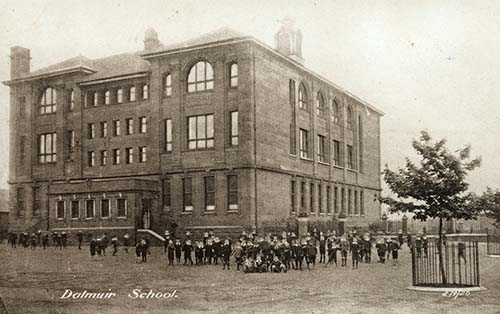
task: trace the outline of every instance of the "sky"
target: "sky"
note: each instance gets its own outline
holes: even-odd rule
[[[393,1],[297,1],[274,1],[270,0],[242,1],[176,1],[168,0],[135,1],[59,0],[45,1],[1,0],[0,21],[0,81],[9,80],[9,55],[11,46],[19,45],[31,49],[33,70],[79,55],[95,58],[142,49],[145,29],[153,27],[164,44],[179,42],[226,26],[254,37],[270,46],[274,46],[274,35],[284,17],[293,18],[303,34],[303,56],[307,67],[385,112],[381,121],[382,167],[386,164],[392,169],[404,165],[404,157],[416,157],[410,143],[424,128],[436,139],[447,139],[450,151],[471,144],[473,156],[481,156],[483,165],[469,175],[470,190],[480,193],[488,186],[500,189],[500,1],[421,0]],[[0,147],[7,147],[0,151],[0,188],[7,188],[8,172],[9,88],[1,84],[0,89]]]

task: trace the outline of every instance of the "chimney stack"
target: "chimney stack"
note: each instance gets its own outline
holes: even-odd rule
[[[18,46],[13,46],[15,47],[11,47],[11,52],[10,56],[11,62],[10,67],[11,75],[11,79],[15,79],[21,77],[30,73],[30,61],[31,59],[30,54],[30,50],[26,48]]]
[[[145,31],[144,44],[144,50],[153,50],[158,48],[162,45],[158,38],[158,34],[153,28],[149,28]]]
[[[283,19],[281,28],[278,31],[275,36],[275,49],[282,54],[289,57],[302,65],[304,63],[304,59],[302,57],[302,35],[301,30],[295,27],[293,19],[288,18]]]

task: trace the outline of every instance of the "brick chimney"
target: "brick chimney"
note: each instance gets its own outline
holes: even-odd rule
[[[11,79],[15,79],[23,76],[30,73],[30,50],[19,46],[11,47],[11,52],[10,56],[11,62],[10,67],[11,75]]]
[[[145,31],[144,42],[144,50],[153,50],[158,48],[162,45],[158,38],[158,34],[153,28],[149,28]]]
[[[289,57],[294,60],[303,65],[304,61],[302,57],[302,35],[301,30],[295,27],[293,20],[289,18],[285,18],[282,22],[282,26],[278,31],[275,36],[275,49],[282,54]]]

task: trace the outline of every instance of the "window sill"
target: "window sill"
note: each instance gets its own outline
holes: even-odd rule
[[[127,219],[127,216],[120,216],[118,217],[115,218],[121,220]]]
[[[359,173],[358,172],[357,170],[348,168],[347,171],[355,173]]]
[[[326,166],[330,166],[330,164],[326,162],[318,161],[318,164]]]
[[[187,149],[182,152],[196,152],[211,151],[215,151],[215,147],[210,147],[212,148],[203,148],[191,149]]]
[[[344,168],[338,165],[335,165],[332,167],[340,170],[343,170]]]
[[[205,210],[204,213],[203,211],[201,215],[216,215],[217,213],[216,214],[216,209],[212,209],[214,210]]]
[[[239,214],[239,210],[229,210],[228,209],[227,214]]]
[[[179,214],[182,215],[192,215],[193,213],[193,211],[183,211]]]
[[[110,217],[101,217],[101,220],[109,220],[112,218]]]
[[[71,218],[72,221],[77,221],[81,219],[78,217],[76,218]]]
[[[309,162],[314,162],[314,160],[309,158],[304,157],[300,157],[301,160]]]
[[[66,219],[62,218],[56,218],[57,221],[63,221]]]
[[[90,218],[85,218],[85,220],[93,220],[95,218],[92,217],[88,217]]]
[[[212,93],[214,91],[213,87],[212,89],[208,89],[197,91],[186,91],[186,94],[189,95],[197,95],[207,93]]]

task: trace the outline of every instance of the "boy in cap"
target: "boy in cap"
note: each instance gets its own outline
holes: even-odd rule
[[[61,234],[61,239],[62,247],[65,248],[66,248],[67,244],[67,234],[64,230]]]
[[[378,238],[376,243],[376,247],[379,258],[379,262],[381,263],[385,263],[385,258],[387,249],[387,245],[385,241],[381,238]]]
[[[76,238],[77,236],[78,248],[80,250],[81,250],[81,246],[83,241],[83,235],[82,231],[79,230],[77,233]]]
[[[214,237],[213,250],[213,254],[214,264],[217,265],[218,265],[218,261],[220,257],[221,251],[221,243],[219,237]]]
[[[42,236],[42,248],[45,249],[46,249],[47,246],[48,248],[49,237],[48,233],[44,233]]]
[[[175,251],[175,245],[172,239],[170,239],[168,240],[167,251],[168,265],[171,266],[173,266]]]
[[[95,256],[96,252],[96,240],[97,239],[93,238],[92,239],[90,242],[89,246],[90,254],[92,258]]]
[[[340,243],[341,257],[341,266],[344,267],[346,266],[347,260],[347,254],[349,250],[349,243],[347,238],[343,235],[340,239]]]
[[[203,255],[204,249],[203,242],[201,241],[196,241],[194,248],[195,254],[195,265],[199,266],[203,264],[204,254]]]
[[[192,257],[191,257],[193,246],[192,248],[192,244],[191,240],[187,239],[183,247],[184,255],[184,265],[186,265],[189,260],[191,266],[192,265],[193,265]]]
[[[112,256],[115,256],[118,250],[118,239],[114,234],[111,239],[111,243],[113,250]]]
[[[360,247],[359,245],[356,237],[354,237],[352,243],[350,247],[350,250],[352,258],[352,263],[353,269],[356,268],[357,270],[359,261],[360,256],[359,255],[360,251]]]
[[[128,247],[130,243],[130,237],[128,233],[124,235],[123,240],[124,251],[128,254],[129,253],[128,248]]]
[[[242,265],[243,261],[243,250],[239,241],[237,241],[235,246],[231,254],[232,255],[234,255],[237,266],[237,270],[239,270]]]
[[[180,264],[181,262],[182,248],[182,244],[180,239],[176,239],[175,242],[175,256],[177,264]]]
[[[390,245],[390,249],[392,253],[393,264],[392,264],[393,266],[397,265],[398,257],[398,251],[400,247],[399,246],[398,242],[394,241],[391,241]]]
[[[147,256],[149,252],[149,246],[147,241],[145,240],[147,239],[142,239],[140,242],[140,248],[141,258],[141,262],[147,262]]]
[[[205,259],[205,264],[207,264],[211,265],[213,256],[213,242],[212,238],[208,237],[204,248],[205,252],[204,251]]]
[[[230,270],[230,256],[232,251],[231,249],[231,245],[229,239],[225,239],[224,242],[224,243],[221,247],[221,253],[222,257],[223,269],[225,269],[227,264],[227,270]]]
[[[326,263],[326,256],[325,258],[326,252],[326,240],[323,234],[323,232],[321,232],[320,235],[319,245],[320,259],[320,263]]]
[[[170,233],[167,229],[164,234],[165,238],[164,243],[164,253],[167,253],[167,248],[169,243],[170,237],[171,239]]]

